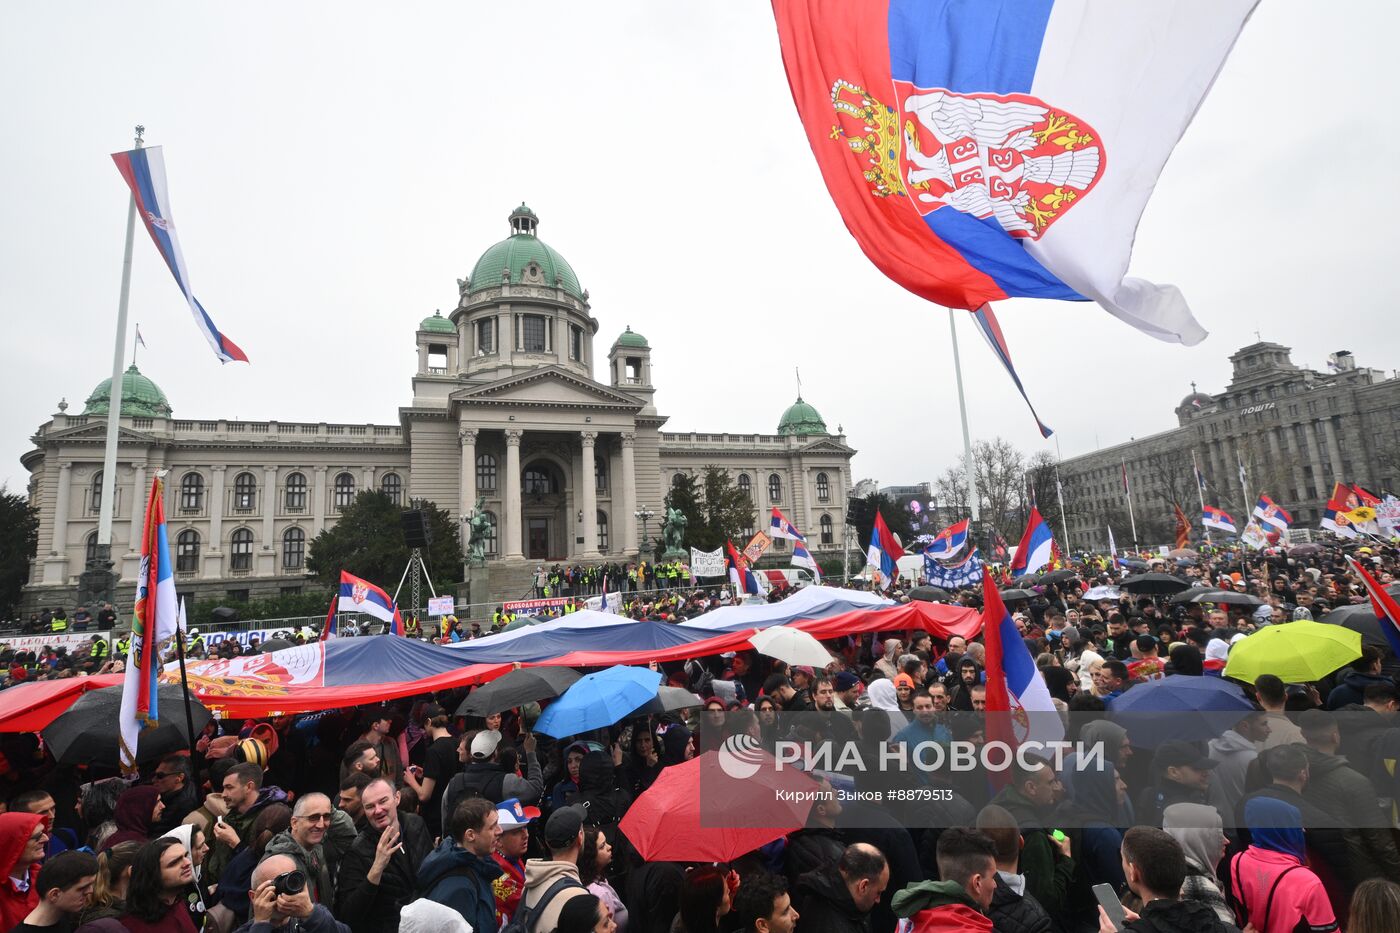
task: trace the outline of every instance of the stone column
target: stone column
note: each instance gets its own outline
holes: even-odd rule
[[[1321,421],[1327,446],[1332,463],[1335,479],[1344,479],[1343,456],[1333,422],[1329,417]],[[1349,481],[1353,481],[1353,477],[1345,477]]]
[[[621,546],[625,555],[635,555],[639,547],[637,520],[634,514],[636,510],[636,484],[634,450],[635,433],[622,433],[621,438],[621,477],[614,477],[613,501],[615,505],[613,519],[613,535],[622,530]]]
[[[1300,504],[1307,501],[1307,485],[1303,470],[1302,458],[1296,440],[1296,432],[1292,423],[1281,427],[1283,439],[1295,486],[1294,495],[1285,496],[1284,500]]]
[[[520,462],[520,448],[523,432],[519,430],[505,430],[506,451],[504,511],[505,540],[503,554],[506,559],[520,560],[524,558],[522,546],[522,514]]]
[[[61,557],[66,557],[67,538],[71,492],[71,463],[61,463],[59,469],[51,549],[52,554]]]
[[[222,538],[222,521],[225,505],[225,483],[226,467],[219,465],[214,465],[211,470],[213,478],[211,495],[209,502],[210,530],[210,551],[216,553],[221,551]]]
[[[327,466],[315,466],[310,502],[313,527],[312,538],[321,533],[325,526],[325,515],[327,507],[327,491],[326,482]]]
[[[373,466],[362,468],[361,483],[362,490],[369,492],[375,491],[376,487],[375,475],[376,470]]]
[[[581,556],[588,558],[595,558],[599,556],[597,537],[597,504],[595,448],[597,432],[585,431],[581,433],[581,454],[583,478],[581,492],[581,508],[583,512],[583,530],[584,544],[581,550]]]
[[[477,495],[476,486],[476,441],[478,432],[476,428],[460,428],[459,433],[461,448],[461,460],[459,494],[459,521],[469,517],[475,505]]]
[[[264,576],[275,575],[278,571],[279,542],[276,538],[274,524],[278,468],[274,466],[264,467],[263,483],[258,503],[262,513],[262,545],[258,561],[258,574]]]
[[[1330,478],[1324,469],[1321,457],[1320,442],[1317,434],[1315,422],[1304,422],[1305,441],[1310,464],[1313,471],[1313,484],[1316,489],[1316,495],[1324,499],[1330,496],[1335,480]]]
[[[149,491],[146,484],[146,463],[142,461],[133,462],[133,493],[130,510],[130,528],[127,553],[139,553],[144,528],[145,512]],[[112,558],[116,560],[115,550]]]

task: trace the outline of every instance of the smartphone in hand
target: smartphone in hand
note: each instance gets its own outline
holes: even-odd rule
[[[1103,908],[1115,930],[1120,931],[1124,930],[1125,916],[1124,908],[1113,887],[1106,883],[1094,884],[1092,890],[1099,904]]]

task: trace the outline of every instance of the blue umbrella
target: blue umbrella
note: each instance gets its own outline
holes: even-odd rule
[[[662,673],[645,668],[618,665],[583,677],[543,711],[535,727],[537,731],[556,738],[560,738],[612,725],[657,697],[662,680]]]
[[[1108,703],[1110,718],[1127,729],[1133,746],[1154,748],[1168,740],[1196,741],[1218,737],[1256,708],[1237,684],[1222,678],[1181,675],[1171,675],[1164,678],[1136,685]]]

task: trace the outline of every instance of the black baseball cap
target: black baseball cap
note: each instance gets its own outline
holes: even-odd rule
[[[1200,770],[1209,770],[1215,768],[1218,762],[1204,755],[1192,744],[1184,741],[1172,740],[1159,745],[1153,757],[1153,767],[1155,771],[1162,772],[1171,767],[1191,767]]]
[[[544,832],[544,841],[551,850],[563,850],[568,848],[576,841],[584,823],[584,815],[582,810],[575,806],[566,806],[555,810],[547,819]]]

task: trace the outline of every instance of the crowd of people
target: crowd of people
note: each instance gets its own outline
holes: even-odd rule
[[[619,824],[662,773],[743,733],[774,748],[788,713],[810,712],[827,738],[855,743],[864,755],[902,745],[986,741],[986,649],[982,639],[897,630],[825,641],[831,660],[824,668],[791,666],[748,650],[659,665],[667,681],[705,698],[703,708],[625,718],[611,727],[557,739],[535,731],[540,703],[481,717],[457,715],[465,689],[372,706],[210,725],[192,750],[147,763],[138,777],[56,764],[37,734],[0,735],[0,930],[167,931],[510,931],[514,933],[890,933],[895,930],[1015,931],[1392,931],[1400,928],[1400,862],[1395,815],[1400,737],[1395,658],[1370,646],[1350,665],[1312,683],[1288,684],[1269,674],[1242,685],[1255,705],[1208,741],[1147,741],[1101,713],[1118,698],[1164,676],[1218,677],[1235,643],[1252,632],[1365,599],[1338,547],[1308,555],[1212,553],[1171,570],[1186,579],[1253,592],[1263,607],[1174,603],[1158,597],[1085,598],[1090,587],[1112,585],[1123,571],[1091,562],[1008,606],[1072,738],[1108,749],[1100,759],[1019,761],[1004,777],[936,772],[919,777],[939,793],[924,802],[877,806],[838,792],[843,775],[824,775],[805,824],[724,864],[646,860]],[[634,615],[684,621],[726,602],[713,595],[675,589],[634,600]],[[1381,547],[1359,555],[1385,585],[1395,581],[1398,553]],[[79,650],[54,666],[75,677],[106,667]],[[854,779],[856,792],[889,784],[879,770]],[[953,594],[963,606],[981,607],[980,586]]]

